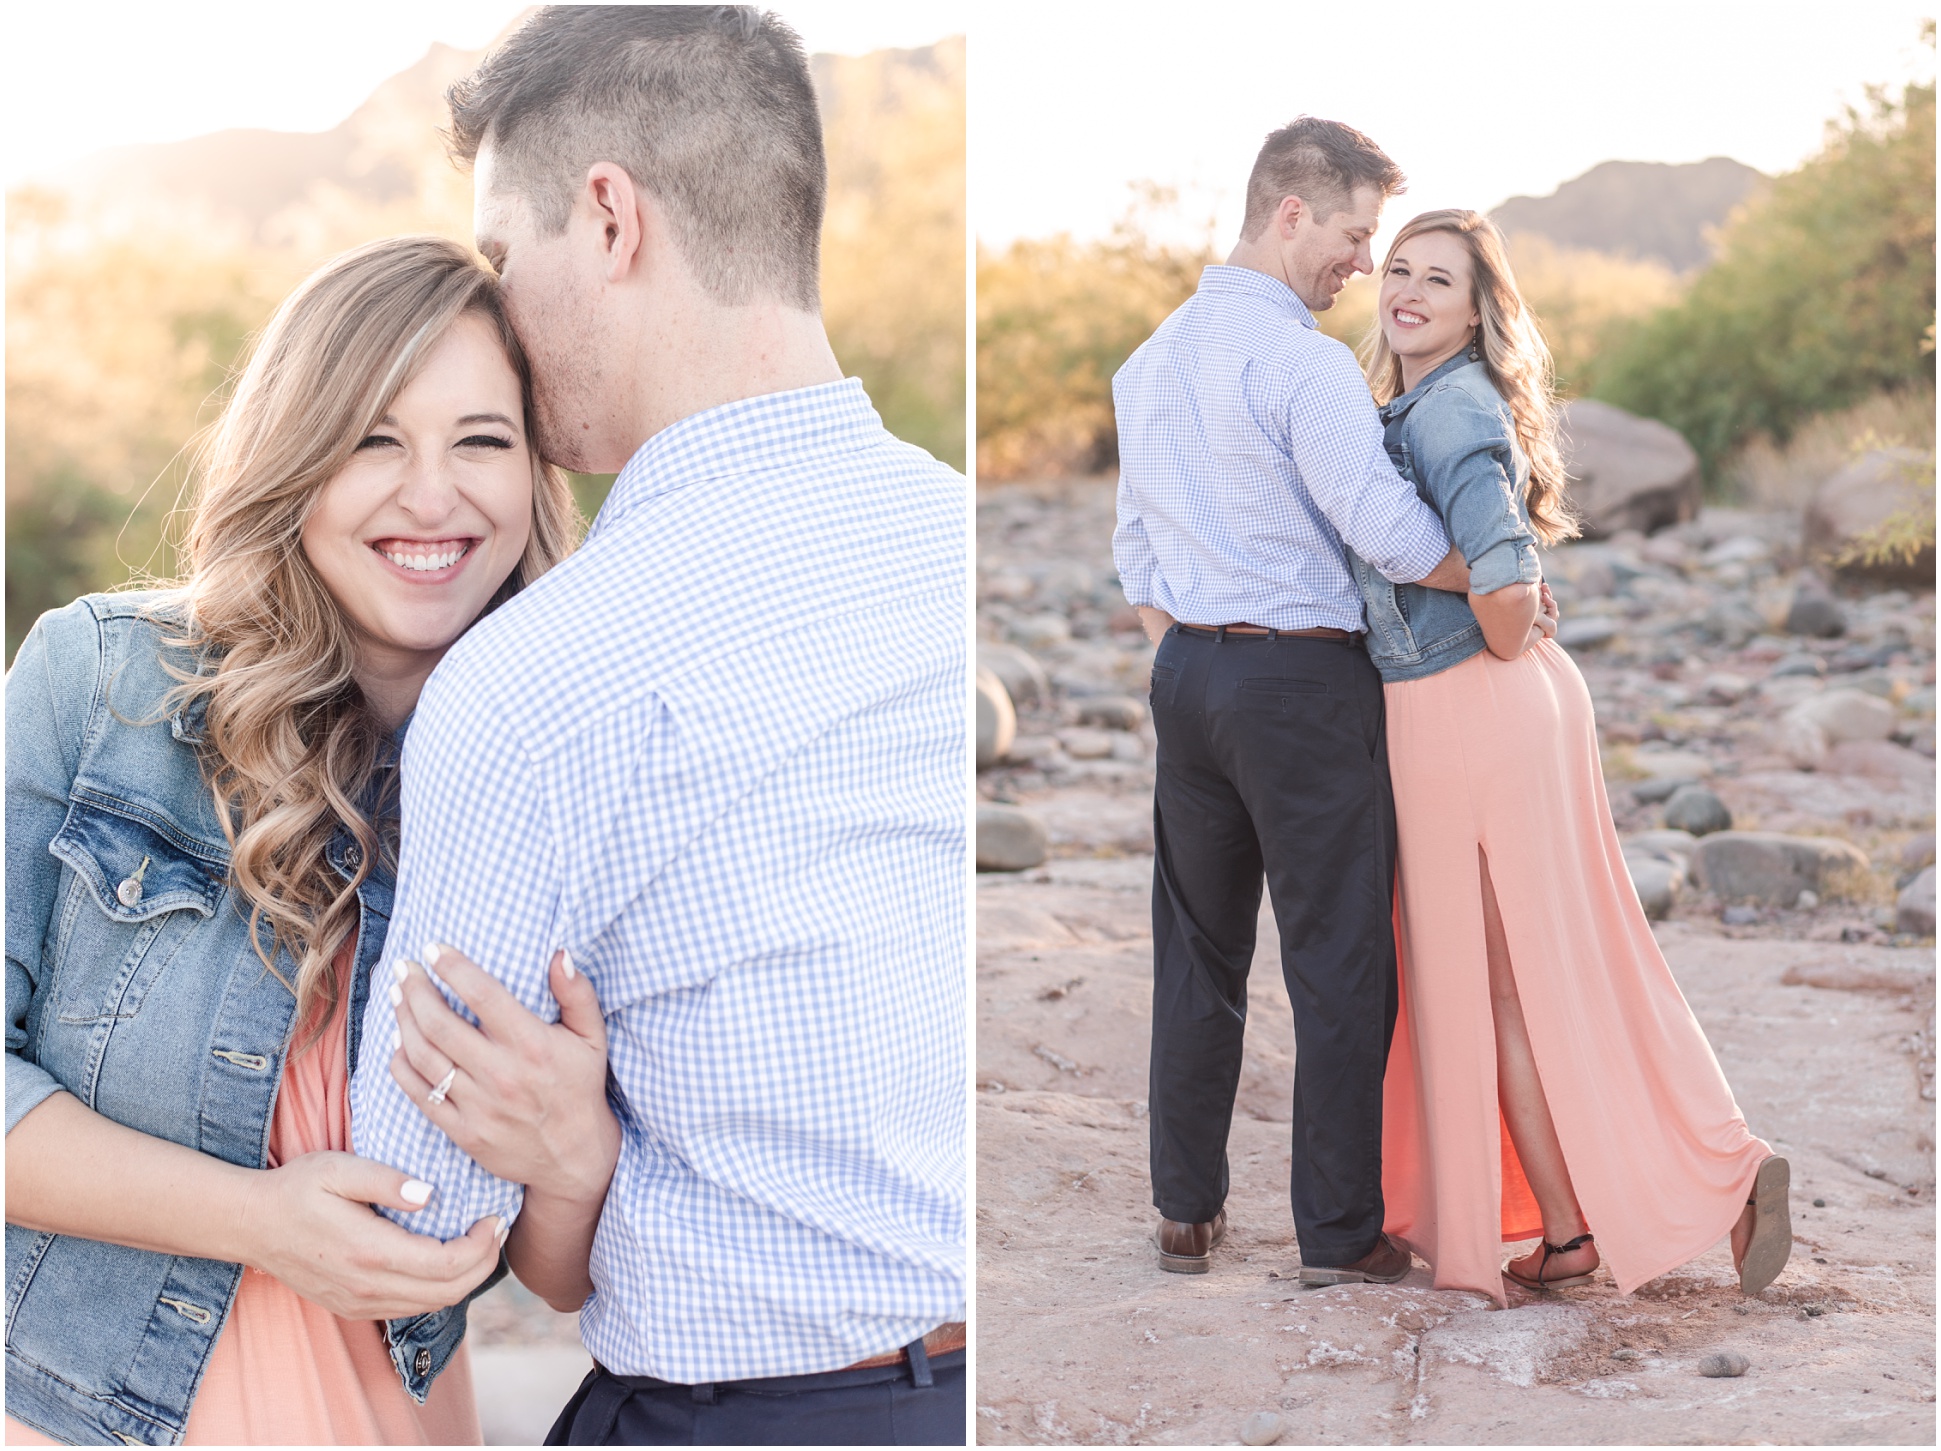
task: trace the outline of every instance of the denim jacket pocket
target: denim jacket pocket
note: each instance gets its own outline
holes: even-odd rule
[[[59,913],[54,946],[55,1006],[60,1022],[74,1025],[131,1018],[139,1012],[149,990],[198,923],[212,917],[225,891],[225,866],[208,847],[197,848],[165,819],[107,795],[77,786],[66,820],[47,849],[72,871],[72,886]]]

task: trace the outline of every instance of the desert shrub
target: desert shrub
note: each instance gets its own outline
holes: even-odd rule
[[[1669,423],[1686,434],[1714,479],[1731,451],[1762,434],[1782,448],[1804,420],[1886,391],[1932,386],[1935,294],[1935,89],[1930,83],[1908,85],[1897,98],[1875,89],[1865,110],[1853,109],[1830,125],[1824,150],[1739,210],[1726,225],[1717,262],[1697,277],[1683,300],[1629,327],[1595,363],[1592,390],[1600,398]]]
[[[1067,236],[1015,242],[1000,253],[979,248],[977,262],[977,452],[979,479],[1000,480],[1031,472],[1089,472],[1116,463],[1116,432],[1109,384],[1118,367],[1197,286],[1202,267],[1216,259],[1209,245],[1157,242],[1150,233],[1151,208],[1168,204],[1163,193],[1149,193],[1146,206],[1129,212],[1107,239],[1080,243]]]

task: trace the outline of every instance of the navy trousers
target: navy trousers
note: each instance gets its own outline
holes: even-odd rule
[[[1281,967],[1293,1009],[1296,1046],[1290,1196],[1302,1261],[1318,1265],[1350,1264],[1373,1248],[1382,1227],[1380,1094],[1397,1007],[1391,910],[1396,840],[1380,678],[1358,640],[1195,633],[1175,627],[1161,642],[1152,670],[1152,709],[1157,738],[1153,915],[1155,969],[1149,1099],[1154,1204],[1165,1218],[1202,1223],[1222,1209],[1228,1189],[1226,1146],[1241,1066],[1247,983],[1264,878],[1281,936]]]
[[[547,1438],[548,1445],[966,1445],[966,1352],[961,1350],[926,1356],[920,1341],[910,1349],[906,1365],[694,1386],[616,1375],[596,1365],[557,1419]]]

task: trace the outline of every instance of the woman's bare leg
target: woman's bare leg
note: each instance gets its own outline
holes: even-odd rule
[[[1479,847],[1485,938],[1496,1046],[1499,1100],[1509,1133],[1542,1217],[1545,1240],[1560,1245],[1587,1231],[1543,1092],[1520,1003],[1487,858]],[[1546,1274],[1551,1279],[1586,1273],[1600,1261],[1593,1243],[1561,1256],[1551,1256]],[[1543,1258],[1540,1250],[1514,1263],[1519,1272],[1534,1277]]]

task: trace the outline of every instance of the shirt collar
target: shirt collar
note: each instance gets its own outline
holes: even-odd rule
[[[1481,365],[1472,363],[1466,349],[1441,363],[1413,387],[1381,407],[1379,413],[1383,422],[1388,422],[1408,411],[1425,391],[1432,385],[1463,367]]]
[[[1227,264],[1211,264],[1204,267],[1199,287],[1201,291],[1246,292],[1263,298],[1290,312],[1303,327],[1315,329],[1318,325],[1310,309],[1282,280],[1251,268]]]
[[[677,490],[715,479],[770,469],[781,463],[837,455],[863,447],[883,434],[883,425],[859,379],[849,378],[813,387],[761,395],[709,408],[671,424],[644,442],[621,470],[590,528],[589,540],[611,522]]]

